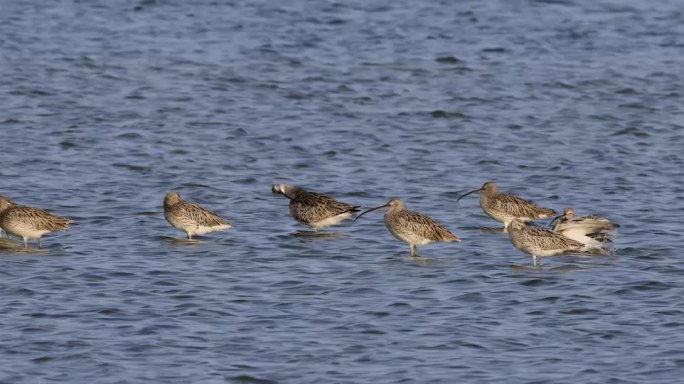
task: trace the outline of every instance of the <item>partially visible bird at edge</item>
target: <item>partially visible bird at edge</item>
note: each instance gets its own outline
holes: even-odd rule
[[[0,216],[2,213],[2,211],[8,207],[13,204],[12,200],[6,196],[0,195]],[[1,237],[2,239],[4,230],[0,226],[0,239]],[[6,208],[1,208],[4,207]]]
[[[42,246],[42,236],[53,231],[66,231],[73,222],[73,221],[67,218],[54,215],[42,209],[16,204],[11,200],[3,196],[0,200],[0,227],[8,233],[23,239],[24,247],[28,249],[28,240],[37,239],[37,246],[39,250]]]

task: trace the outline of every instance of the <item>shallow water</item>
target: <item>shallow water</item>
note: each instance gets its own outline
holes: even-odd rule
[[[77,220],[69,231],[44,237],[45,253],[17,252],[0,247],[1,358],[0,382],[154,383],[399,383],[532,383],[673,383],[684,367],[681,235],[684,126],[681,59],[684,16],[677,1],[523,1],[395,2],[142,1],[54,3],[0,0],[0,194]],[[479,229],[497,225],[480,211],[476,196],[456,202],[457,197],[487,180],[496,180],[502,188],[558,210],[571,205],[581,214],[603,214],[621,224],[614,256],[548,258],[542,270],[533,270],[531,258],[514,249],[505,235]],[[420,247],[427,261],[408,260],[409,248],[386,232],[379,211],[330,230],[332,237],[301,236],[303,228],[288,216],[286,200],[270,194],[273,181],[302,185],[369,208],[400,196],[409,208],[431,215],[461,237],[464,242]],[[164,194],[172,189],[226,217],[234,228],[188,243],[164,221],[161,205]]]

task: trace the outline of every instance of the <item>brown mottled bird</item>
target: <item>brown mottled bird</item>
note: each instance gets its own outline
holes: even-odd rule
[[[338,224],[343,221],[352,218],[358,211],[359,206],[355,206],[335,200],[335,199],[326,195],[308,191],[302,188],[285,184],[273,184],[272,189],[273,194],[282,194],[290,200],[289,207],[290,213],[295,220],[314,229],[314,231]]]
[[[411,257],[418,257],[417,245],[423,245],[435,242],[460,242],[461,240],[444,226],[424,214],[406,209],[402,201],[397,198],[391,198],[389,202],[381,206],[369,209],[360,214],[357,219],[369,212],[384,208],[389,208],[384,217],[384,221],[387,228],[396,238],[410,245],[411,253]]]
[[[559,233],[542,228],[526,224],[523,220],[516,218],[511,223],[508,230],[509,236],[514,246],[520,250],[533,256],[533,266],[537,266],[537,257],[540,257],[540,267],[542,263],[541,257],[560,255],[571,252],[581,252],[586,250],[585,244],[566,237]]]
[[[488,181],[480,188],[468,192],[460,196],[457,201],[470,194],[477,192],[482,192],[480,199],[480,204],[485,213],[492,218],[496,220],[504,223],[504,229],[508,228],[514,218],[518,218],[525,222],[538,219],[549,218],[557,213],[552,209],[540,207],[515,195],[499,192],[496,182]]]
[[[169,192],[165,197],[163,206],[164,208],[164,215],[167,221],[175,228],[186,233],[189,240],[192,240],[192,235],[201,235],[212,232],[226,230],[232,226],[225,220],[200,205],[187,201],[183,200],[177,192]]]
[[[14,204],[9,198],[0,198],[0,228],[4,229],[7,233],[22,238],[24,242],[25,248],[28,248],[28,240],[33,239],[38,239],[38,248],[42,248],[42,236],[53,231],[66,231],[73,221],[67,218],[56,216],[38,208]]]

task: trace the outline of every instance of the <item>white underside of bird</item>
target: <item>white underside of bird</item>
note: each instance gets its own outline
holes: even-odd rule
[[[345,220],[352,218],[355,214],[352,212],[346,212],[341,214],[324,219],[316,222],[310,223],[302,223],[310,226],[316,230],[322,229],[331,226],[336,225],[340,223]]]

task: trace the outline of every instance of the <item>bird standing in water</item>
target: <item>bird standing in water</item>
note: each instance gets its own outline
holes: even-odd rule
[[[554,256],[572,252],[581,252],[586,249],[584,244],[566,237],[559,233],[542,228],[526,224],[522,219],[516,218],[511,223],[508,230],[509,236],[513,245],[520,250],[533,256],[533,266],[537,267],[537,257],[539,257],[539,267],[543,263],[540,257],[549,256]]]
[[[552,209],[540,207],[526,200],[514,195],[500,192],[495,182],[489,180],[480,188],[468,192],[460,196],[457,200],[457,202],[466,196],[476,192],[482,192],[480,198],[480,204],[485,213],[492,218],[500,222],[504,222],[504,230],[506,230],[514,219],[518,218],[525,222],[538,219],[542,219],[551,217],[557,213]]]
[[[0,198],[0,227],[8,233],[23,239],[25,248],[28,248],[28,240],[37,239],[38,243],[38,249],[42,248],[42,236],[53,231],[66,231],[73,221],[69,219],[51,214],[42,209],[14,204],[9,198]]]
[[[192,235],[201,235],[212,232],[226,230],[232,227],[229,222],[223,219],[214,213],[199,205],[188,201],[183,200],[177,192],[169,192],[165,197],[163,205],[165,218],[173,227],[181,231],[186,232],[188,240],[192,240]]]
[[[290,213],[295,220],[314,229],[316,232],[321,229],[338,224],[343,221],[354,217],[358,210],[359,206],[355,206],[335,200],[335,199],[326,195],[308,191],[303,188],[293,186],[285,184],[274,184],[271,191],[275,194],[280,194],[290,199],[289,208]]]
[[[389,208],[384,217],[384,221],[387,228],[396,238],[410,245],[411,253],[411,257],[419,257],[417,245],[423,245],[435,242],[460,242],[461,240],[444,226],[424,214],[406,209],[402,201],[397,198],[393,198],[387,203],[381,206],[369,209],[360,214],[356,219],[369,212],[384,208]]]

